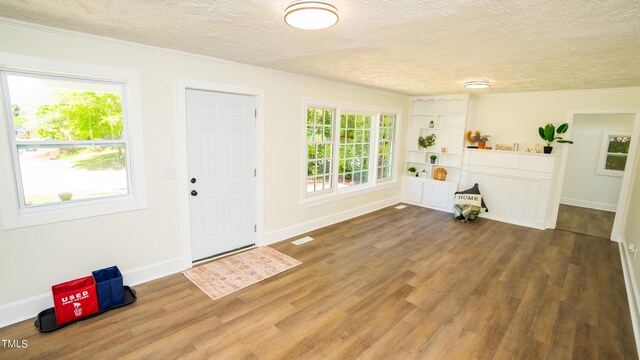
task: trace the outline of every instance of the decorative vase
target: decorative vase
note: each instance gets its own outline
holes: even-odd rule
[[[437,159],[430,159],[431,164],[435,164],[436,160]]]
[[[535,149],[536,153],[541,153],[542,151],[542,145],[538,143],[535,145]]]
[[[547,154],[551,154],[553,147],[551,146],[544,146],[544,153]]]
[[[58,196],[61,201],[68,201],[72,199],[72,193],[70,192],[61,192],[63,193],[59,193]]]
[[[478,142],[478,149],[485,149],[486,145],[486,142]]]

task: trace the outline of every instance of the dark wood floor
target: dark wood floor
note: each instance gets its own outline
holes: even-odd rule
[[[452,221],[450,214],[412,206],[402,210],[391,207],[310,233],[315,240],[298,247],[283,241],[272,247],[304,262],[300,266],[216,301],[212,300],[182,275],[178,274],[137,286],[139,300],[132,305],[70,326],[54,333],[39,334],[30,320],[0,330],[1,339],[27,339],[29,346],[25,349],[0,349],[0,359],[58,359],[62,358],[139,359],[559,359],[637,359],[617,244],[604,239],[555,230],[541,231],[483,219],[466,224]]]
[[[557,229],[575,232],[581,234],[610,239],[615,216],[615,212],[611,212],[562,204],[560,204],[556,227]]]

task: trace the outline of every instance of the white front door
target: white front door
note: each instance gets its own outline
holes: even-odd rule
[[[189,184],[189,203],[192,252],[192,260],[196,261],[255,244],[255,115],[256,97],[187,89],[186,96],[187,140]]]

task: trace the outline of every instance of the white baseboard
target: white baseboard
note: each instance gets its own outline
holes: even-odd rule
[[[490,211],[486,212],[482,211],[479,215],[479,217],[492,220],[511,224],[525,227],[543,230],[547,229],[543,226],[536,226],[535,224],[528,222],[521,221],[510,219],[506,219],[492,215]]]
[[[47,293],[20,300],[15,302],[0,306],[0,328],[31,318],[35,318],[40,311],[48,308],[53,307],[53,301],[51,293]]]
[[[334,224],[343,221],[371,212],[396,204],[400,202],[400,196],[396,196],[365,205],[360,207],[347,210],[317,219],[289,227],[265,233],[261,244],[258,245],[262,246],[269,245],[319,228]]]
[[[617,208],[617,204],[610,204],[597,202],[593,202],[584,200],[567,198],[562,197],[560,201],[561,204],[569,205],[587,208],[606,211],[612,212],[616,212]]]
[[[0,328],[31,318],[34,319],[40,311],[53,307],[52,293],[48,292],[0,306]],[[175,258],[169,260],[141,267],[123,271],[123,278],[125,285],[130,285],[132,286],[176,273],[185,269],[183,258]]]
[[[632,262],[630,254],[626,249],[626,242],[623,235],[622,237],[622,241],[619,245],[620,254],[623,271],[626,290],[630,311],[630,313],[638,357],[640,358],[640,304],[638,301],[640,298],[638,290],[638,285],[635,279]]]
[[[177,273],[186,269],[184,258],[179,257],[145,266],[123,271],[123,277],[125,284],[133,286],[146,282]],[[190,259],[187,263],[191,265]]]

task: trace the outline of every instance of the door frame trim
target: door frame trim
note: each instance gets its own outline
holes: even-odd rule
[[[176,116],[176,138],[178,147],[177,162],[177,178],[179,231],[182,247],[182,256],[184,260],[184,268],[192,268],[191,236],[189,206],[189,188],[187,158],[188,154],[187,149],[186,91],[187,90],[198,90],[249,96],[255,97],[257,113],[255,131],[255,166],[257,170],[257,175],[255,181],[255,211],[256,231],[255,243],[258,247],[263,244],[264,224],[264,130],[265,89],[255,88],[183,78],[176,78],[175,82]]]

